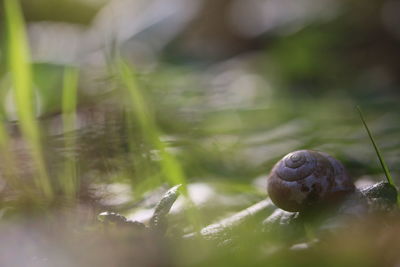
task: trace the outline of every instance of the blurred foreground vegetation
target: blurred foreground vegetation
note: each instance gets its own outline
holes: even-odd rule
[[[252,232],[262,220],[251,222],[238,231],[234,244],[223,247],[197,240],[191,243],[179,238],[184,235],[266,198],[265,179],[274,163],[288,152],[300,149],[314,149],[330,153],[342,161],[355,181],[360,184],[384,180],[383,172],[354,106],[361,106],[397,185],[400,172],[399,57],[400,29],[396,11],[400,10],[400,1],[315,0],[289,1],[270,0],[260,1],[193,1],[191,5],[178,0],[150,1],[56,1],[28,1],[2,0],[0,11],[0,87],[1,111],[0,143],[1,151],[0,210],[2,235],[0,261],[5,266],[67,266],[262,266],[342,265],[349,266],[392,266],[400,261],[395,253],[399,239],[398,218],[372,218],[361,225],[356,224],[327,237],[323,244],[306,251],[288,250],[291,246],[304,240],[286,238],[284,233],[259,235]],[[167,188],[177,184],[183,184],[182,194],[169,215],[170,227],[166,237],[133,233],[126,229],[106,231],[96,222],[97,214],[105,210],[121,212],[129,219],[148,222],[155,205]]]

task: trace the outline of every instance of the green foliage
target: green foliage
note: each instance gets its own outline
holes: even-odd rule
[[[7,26],[9,67],[11,73],[13,88],[14,99],[17,108],[21,131],[26,141],[30,146],[32,159],[35,163],[37,170],[37,176],[35,180],[37,186],[47,198],[53,198],[53,193],[49,177],[48,176],[43,156],[40,139],[40,133],[35,116],[35,93],[32,86],[32,76],[31,71],[29,50],[26,38],[25,27],[20,8],[19,2],[15,0],[5,0],[4,3]]]
[[[77,90],[78,86],[78,69],[70,67],[65,69],[63,88],[62,103],[62,115],[63,127],[65,142],[65,150],[72,149],[72,150],[76,149],[75,135],[76,123]],[[67,155],[64,165],[64,176],[61,177],[61,183],[63,186],[63,190],[67,197],[73,201],[76,197],[76,191],[78,190],[79,186],[78,176],[76,164],[77,157],[73,155]]]
[[[166,150],[166,146],[160,139],[161,137],[160,132],[154,120],[154,116],[147,104],[141,92],[133,71],[134,70],[121,60],[117,60],[118,72],[120,77],[127,89],[130,101],[128,104],[132,109],[133,114],[139,123],[143,138],[156,149],[160,152],[160,164],[166,181],[173,185],[182,184],[185,189],[186,183],[186,179],[180,164],[173,155]]]

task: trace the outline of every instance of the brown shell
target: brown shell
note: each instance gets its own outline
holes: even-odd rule
[[[309,207],[337,199],[349,192],[353,192],[355,188],[343,165],[337,160],[325,153],[311,150],[299,150],[288,154],[275,164],[269,176],[267,182],[267,190],[271,199],[278,207],[287,211],[301,211]]]

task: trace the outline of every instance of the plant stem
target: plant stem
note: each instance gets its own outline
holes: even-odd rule
[[[381,166],[384,172],[386,177],[389,184],[396,188],[395,184],[389,170],[387,165],[378,147],[366,122],[360,107],[356,105],[357,110],[359,114],[363,124],[366,130],[374,148],[379,160]],[[398,194],[397,196],[397,203],[400,208],[400,197]]]

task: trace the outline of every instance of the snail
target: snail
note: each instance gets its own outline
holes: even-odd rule
[[[302,211],[317,206],[321,206],[325,203],[331,203],[341,199],[344,196],[355,191],[355,187],[351,179],[348,175],[342,163],[326,153],[310,150],[300,150],[289,153],[276,163],[267,179],[267,189],[269,196],[274,204],[280,208],[287,211]]]

